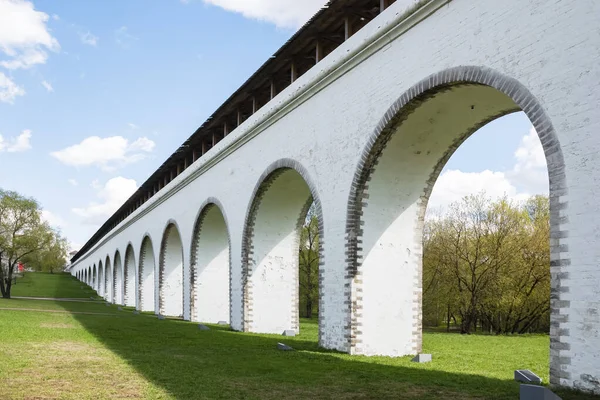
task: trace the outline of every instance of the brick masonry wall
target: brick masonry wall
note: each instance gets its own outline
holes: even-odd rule
[[[353,299],[358,300],[358,287],[351,283],[361,247],[360,225],[348,230],[352,207],[369,207],[369,200],[354,195],[358,177],[371,151],[374,136],[400,109],[389,111],[407,93],[407,101],[425,91],[431,76],[434,88],[440,86],[445,75],[458,71],[478,71],[464,66],[481,67],[480,74],[505,78],[503,87],[495,80],[484,82],[509,96],[528,113],[542,140],[553,139],[544,145],[550,171],[552,226],[552,383],[600,393],[600,359],[596,356],[600,348],[600,271],[597,261],[600,257],[600,197],[595,194],[600,182],[599,106],[600,102],[600,32],[589,27],[600,26],[600,3],[595,0],[541,2],[537,0],[480,0],[434,0],[407,20],[400,20],[414,2],[397,0],[388,10],[366,26],[230,134],[96,246],[73,266],[72,272],[85,270],[119,250],[123,252],[130,240],[137,251],[146,232],[160,244],[166,222],[173,219],[179,226],[184,255],[191,252],[194,225],[201,206],[209,198],[219,199],[230,223],[231,279],[231,328],[244,330],[244,269],[247,218],[266,170],[282,160],[296,160],[305,168],[313,196],[320,199],[324,263],[321,267],[321,345],[350,352],[359,337],[353,327],[360,318],[372,318],[352,312]],[[426,194],[437,173],[434,166],[421,181],[421,193],[401,238],[415,242]],[[418,248],[410,251],[414,265],[405,278],[412,283],[411,301],[419,302]],[[418,310],[408,318],[418,333]],[[190,304],[190,290],[184,290],[185,304]],[[478,82],[482,77],[476,74],[464,80]],[[370,183],[366,194],[372,195]]]

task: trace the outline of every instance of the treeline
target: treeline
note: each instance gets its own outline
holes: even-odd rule
[[[10,298],[11,289],[13,284],[13,278],[19,263],[35,270],[52,272],[60,270],[65,265],[68,248],[67,241],[42,218],[42,209],[35,199],[25,197],[15,192],[0,190],[0,292],[3,298]]]
[[[506,333],[549,332],[550,299],[549,203],[547,197],[537,196],[520,205],[504,198],[493,202],[483,194],[466,197],[461,201],[452,205],[447,213],[440,217],[429,218],[425,224],[423,256],[423,325],[438,326],[445,322],[449,328],[451,323],[458,325],[462,333],[470,333],[478,329],[499,334]]]
[[[549,204],[547,197],[539,196],[533,197],[523,203],[515,203],[505,198],[494,201],[482,194],[465,197],[462,201],[452,204],[444,214],[429,216],[425,224],[423,243],[423,326],[457,328],[463,333],[482,331],[500,334],[509,333],[548,332],[550,315]],[[318,312],[318,225],[316,216],[310,213],[301,234],[300,249],[300,316],[311,317]]]

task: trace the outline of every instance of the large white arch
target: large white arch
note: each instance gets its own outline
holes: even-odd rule
[[[116,250],[113,261],[113,302],[116,304],[123,304],[123,293],[124,289],[123,280],[123,268],[120,251]]]
[[[109,302],[114,302],[114,298],[113,269],[111,265],[110,257],[107,255],[105,259],[105,265],[104,263],[105,271],[105,289],[104,298]]]
[[[139,282],[139,295],[138,306],[141,311],[155,311],[155,269],[156,267],[152,239],[148,236],[144,236],[140,249],[139,274],[138,280]]]
[[[124,298],[123,302],[125,306],[136,307],[136,276],[137,278],[136,269],[135,256],[132,244],[128,244],[125,254],[124,269]]]
[[[192,241],[191,258],[191,320],[213,323],[223,321],[230,322],[230,241],[227,224],[222,207],[216,199],[209,199],[201,208],[195,227]]]
[[[259,179],[247,213],[242,256],[245,280],[244,295],[245,331],[265,333],[281,333],[286,330],[299,331],[299,311],[298,307],[299,285],[299,241],[301,228],[311,204],[315,201],[321,232],[323,227],[320,203],[307,172],[301,164],[293,160],[283,159],[269,166]]]
[[[183,271],[184,267],[183,250],[183,244],[181,238],[180,231],[174,221],[170,221],[164,231],[161,247],[159,267],[159,306],[160,314],[168,316],[183,317]]]
[[[422,241],[424,217],[428,199],[434,184],[445,163],[462,142],[483,125],[501,116],[523,109],[535,125],[546,153],[551,180],[551,199],[560,197],[565,178],[562,154],[551,124],[533,97],[523,86],[488,69],[476,67],[466,67],[444,71],[426,79],[404,94],[390,109],[377,128],[356,173],[349,204],[348,249],[351,256],[348,269],[351,280],[348,293],[351,327],[349,347],[354,354],[402,356],[420,352],[422,344],[421,321],[422,283]],[[553,224],[558,229],[558,221],[554,218]]]
[[[106,284],[105,283],[105,275],[102,261],[100,260],[98,263],[98,272],[99,270],[98,277],[98,295],[104,297]]]

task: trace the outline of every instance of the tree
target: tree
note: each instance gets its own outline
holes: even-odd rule
[[[305,317],[312,318],[315,305],[318,310],[319,260],[319,232],[318,219],[314,212],[314,207],[311,207],[307,216],[306,221],[302,228],[300,236],[299,263],[299,283],[300,301],[303,305],[305,310]]]
[[[62,269],[65,265],[67,260],[68,246],[67,240],[61,236],[59,232],[54,232],[54,234],[50,241],[41,249],[24,257],[23,261],[27,266],[31,267],[36,271],[53,273]]]
[[[450,319],[460,321],[461,332],[469,333],[479,327],[498,333],[520,333],[547,328],[549,323],[550,274],[549,265],[549,207],[547,198],[538,196],[523,204],[514,203],[505,198],[493,202],[481,193],[453,204],[445,215],[427,221],[424,234],[423,280],[424,290],[423,306],[424,321],[438,325],[444,313],[449,328]]]
[[[47,246],[51,243],[55,234],[46,222],[42,221],[40,205],[33,199],[25,197],[13,191],[5,191],[0,189],[0,290],[3,298],[10,298],[14,270],[20,261]]]

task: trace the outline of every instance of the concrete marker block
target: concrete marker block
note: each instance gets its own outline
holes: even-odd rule
[[[543,386],[534,385],[526,384],[520,384],[520,400],[563,400],[549,389]]]
[[[432,355],[430,354],[419,354],[410,361],[414,362],[421,363],[431,362],[432,360]]]
[[[277,343],[277,348],[278,350],[287,351],[292,351],[295,350],[291,347],[282,343]]]
[[[211,329],[208,326],[201,324],[198,325],[199,330],[203,331],[207,331]]]
[[[228,322],[224,321],[220,321],[219,320],[218,325],[229,325]]]
[[[514,379],[515,381],[524,383],[529,384],[533,383],[534,384],[540,384],[542,383],[542,379],[531,371],[529,370],[515,370],[514,373]]]
[[[296,332],[293,330],[286,330],[281,334],[284,336],[292,337],[296,336]]]

